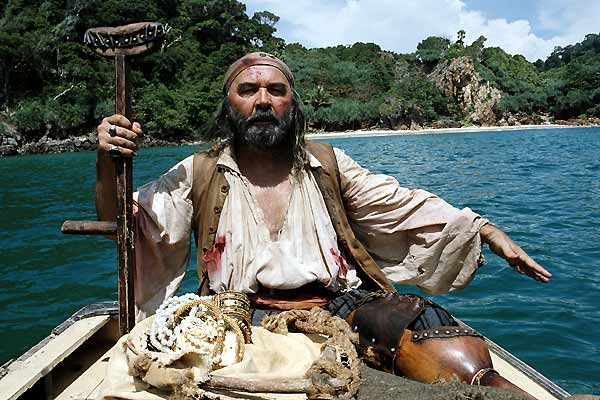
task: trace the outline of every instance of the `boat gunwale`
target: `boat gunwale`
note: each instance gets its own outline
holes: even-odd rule
[[[65,331],[76,322],[91,317],[103,315],[108,315],[112,320],[118,317],[118,305],[116,301],[104,301],[89,304],[81,308],[57,326],[53,328],[49,335],[44,338],[24,353],[16,358],[10,359],[0,366],[0,380],[10,371],[10,366],[17,361],[21,362],[25,361]]]
[[[553,382],[534,368],[523,361],[484,335],[484,339],[490,350],[510,365],[530,379],[536,384],[540,386],[553,396],[559,399],[565,399],[571,395],[571,394]],[[453,316],[454,319],[463,327],[472,329],[468,324]]]

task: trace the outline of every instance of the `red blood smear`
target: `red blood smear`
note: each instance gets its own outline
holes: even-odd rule
[[[207,272],[212,273],[216,272],[221,264],[221,257],[226,245],[226,240],[224,235],[220,235],[216,237],[214,246],[210,249],[205,252],[203,256],[203,260],[206,266]]]
[[[338,277],[345,280],[348,269],[345,261],[342,255],[335,249],[330,247],[330,251],[333,256],[335,261],[339,268]]]

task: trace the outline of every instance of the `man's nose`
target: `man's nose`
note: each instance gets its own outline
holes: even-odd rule
[[[260,88],[257,94],[257,98],[255,104],[256,108],[262,110],[271,108],[271,97],[266,88]]]

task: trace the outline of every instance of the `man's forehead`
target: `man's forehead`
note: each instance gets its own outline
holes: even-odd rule
[[[232,87],[245,83],[255,83],[265,85],[276,83],[282,83],[289,87],[289,83],[285,75],[278,69],[272,66],[256,65],[247,68],[236,77],[232,83]]]
[[[290,88],[294,86],[294,78],[292,73],[288,66],[283,61],[272,55],[264,52],[253,52],[245,55],[232,64],[228,69],[225,74],[223,85],[223,90],[224,94],[227,94],[235,79],[245,70],[254,66],[268,66],[279,70],[284,76],[289,84]]]

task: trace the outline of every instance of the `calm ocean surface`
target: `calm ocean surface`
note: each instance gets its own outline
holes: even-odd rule
[[[434,297],[437,302],[572,393],[600,393],[600,128],[581,128],[431,135],[419,135],[340,139],[330,140],[372,171],[395,176],[403,186],[424,188],[439,195],[456,206],[472,208],[501,227],[534,258],[554,274],[551,284],[544,285],[517,274],[486,249],[487,262],[470,286],[461,292]],[[61,236],[60,227],[64,219],[94,219],[95,153],[82,153],[27,156],[0,159],[0,250],[0,364],[20,354],[48,334],[50,330],[82,306],[96,301],[116,299],[115,245],[108,240],[96,237]],[[135,161],[135,180],[138,185],[154,178],[193,152],[195,147],[142,149]],[[197,284],[192,265],[182,288],[183,292],[194,291]],[[401,287],[403,291],[418,292],[414,287]]]

